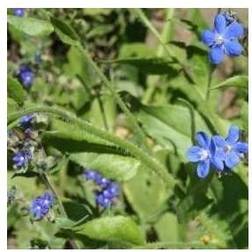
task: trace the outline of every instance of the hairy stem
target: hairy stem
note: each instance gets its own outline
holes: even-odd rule
[[[163,40],[160,34],[148,19],[144,13],[141,9],[132,9],[142,22],[154,35],[158,40],[162,46],[164,50],[167,54],[169,56],[180,66],[185,74],[191,81],[195,82],[193,77],[189,71],[187,69],[186,65],[184,65],[184,62],[179,59],[173,52],[173,51],[169,49],[166,44]]]
[[[160,43],[157,49],[156,53],[157,57],[164,57],[165,55],[166,50],[164,48],[163,44],[164,44],[168,43],[171,36],[172,25],[172,22],[171,22],[174,15],[174,9],[172,8],[170,9],[166,9],[166,18],[165,22],[160,39],[162,42],[162,44]],[[158,83],[160,79],[164,78],[164,76],[160,77],[161,76],[149,76],[148,80],[149,84],[147,89],[143,97],[142,101],[144,104],[148,104],[151,100],[153,95],[155,92],[157,87],[157,83]],[[152,27],[152,25],[148,23],[148,26]],[[155,36],[159,36],[158,32]],[[145,18],[147,17],[143,16],[144,19],[147,19]],[[139,14],[142,15],[141,11]],[[148,22],[148,19],[145,21]]]
[[[62,201],[61,201],[59,196],[57,192],[54,188],[54,187],[50,181],[48,176],[46,176],[48,175],[44,173],[40,175],[45,184],[48,188],[49,189],[53,192],[54,196],[55,196],[59,206],[60,212],[63,217],[67,217],[67,215],[64,208]]]
[[[107,132],[103,130],[99,129],[88,123],[78,118],[74,115],[62,109],[53,107],[45,106],[33,106],[20,111],[15,113],[11,113],[8,117],[8,122],[11,122],[24,115],[32,113],[41,112],[48,113],[55,116],[64,118],[77,125],[84,130],[91,134],[95,135],[116,145],[129,152],[133,156],[159,175],[164,181],[168,187],[173,187],[178,182],[172,175],[167,172],[166,168],[157,161],[150,156],[149,153],[146,153],[137,146],[130,142],[126,141]]]
[[[67,218],[67,215],[65,209],[61,200],[58,194],[50,180],[46,173],[44,173],[40,175],[46,186],[54,195],[56,199],[59,206],[60,212],[62,216],[62,217]],[[73,237],[70,237],[73,239],[69,240],[69,241],[74,249],[78,249],[79,248],[75,241],[74,242]]]
[[[206,96],[205,100],[208,101],[209,99],[211,88],[213,73],[215,69],[211,64],[209,71],[208,81],[207,85],[207,89]]]
[[[80,51],[84,54],[87,59],[89,63],[93,68],[97,74],[104,83],[108,89],[109,89],[115,100],[124,113],[125,113],[129,120],[135,130],[137,137],[139,146],[140,146],[144,147],[147,152],[149,149],[145,141],[145,134],[144,132],[139,125],[137,121],[121,98],[116,91],[115,88],[103,73],[97,65],[92,59],[87,51],[83,48],[81,44],[79,44],[78,47]]]

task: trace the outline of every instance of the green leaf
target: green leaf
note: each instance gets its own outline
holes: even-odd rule
[[[84,167],[91,168],[100,172],[105,176],[109,178],[114,179],[118,181],[125,181],[131,179],[136,174],[138,167],[140,163],[135,159],[131,157],[123,156],[114,154],[92,153],[77,153],[70,155],[70,160]]]
[[[81,204],[77,202],[69,200],[65,200],[64,202],[63,200],[63,204],[68,220],[70,220],[74,222],[76,222],[84,218],[85,217],[89,217],[89,211],[88,213],[87,209],[84,204]]]
[[[207,57],[207,52],[195,46],[188,46],[187,48],[188,56],[188,60],[187,67],[195,83],[194,88],[200,93],[202,97],[205,97],[207,91],[209,78],[210,70],[210,65],[209,61]]]
[[[162,216],[154,226],[160,241],[163,242],[176,242],[180,241],[180,234],[179,225],[177,217],[174,213],[168,212]]]
[[[153,138],[160,144],[168,149],[172,150],[176,153],[179,154],[182,159],[185,160],[185,155],[186,151],[192,144],[192,140],[194,137],[192,134],[192,127],[193,125],[196,131],[202,131],[209,132],[207,125],[201,116],[195,110],[193,116],[188,108],[183,106],[169,104],[165,106],[152,107],[142,106],[138,113],[138,117],[147,133]]]
[[[104,61],[101,63],[108,63],[127,64],[132,65],[138,68],[141,72],[154,75],[172,75],[176,74],[178,70],[179,70],[177,65],[172,61],[162,58],[155,57],[149,58],[139,58],[136,57],[132,58],[121,58],[114,60],[108,61]]]
[[[14,27],[18,30],[21,31],[26,34],[32,36],[45,36],[51,34],[54,30],[54,29],[50,22],[49,22],[45,20],[41,20],[29,17],[22,17],[22,18],[14,16],[8,15],[8,23]]]
[[[85,54],[82,53],[77,47],[73,46],[72,46],[67,53],[68,63],[64,65],[64,69],[67,73],[68,75],[73,76],[78,76],[78,77],[85,88],[87,89],[86,92],[90,95],[91,89],[90,91],[90,87],[96,84],[98,79],[97,75],[93,68],[90,64]]]
[[[43,143],[51,146],[65,153],[80,153],[84,152],[103,153],[114,153],[126,155],[121,149],[107,141],[85,131],[80,129],[78,126],[58,120],[54,119],[53,118],[51,126],[51,131],[44,132],[42,136]]]
[[[220,89],[218,88],[233,87],[243,88],[247,89],[248,85],[248,76],[242,75],[238,75],[227,79],[220,83],[212,87],[211,90]]]
[[[106,25],[102,24],[96,26],[86,34],[86,38],[89,39],[90,39],[106,36],[106,34],[112,32],[114,28],[114,26],[113,25],[105,24]]]
[[[112,217],[104,217],[92,220],[80,226],[76,227],[75,233],[80,234],[87,236],[92,239],[104,241],[117,242],[123,243],[125,244],[140,245],[144,244],[144,238],[142,233],[140,229],[137,225],[131,218],[122,216],[116,216]]]
[[[123,188],[126,196],[131,206],[142,220],[147,222],[155,220],[163,209],[164,208],[164,204],[166,200],[169,195],[164,184],[162,182],[158,176],[148,171],[142,167],[139,167],[137,175],[130,180],[125,183]]]
[[[13,99],[8,97],[7,100],[7,107],[8,113],[12,113],[17,111],[19,107],[17,103]]]
[[[64,21],[60,19],[51,17],[51,21],[54,27],[55,31],[61,40],[65,43],[71,45],[75,45],[79,44],[80,39],[78,35],[76,33],[74,29],[68,24]]]
[[[120,47],[119,58],[124,58],[135,57],[142,58],[155,57],[155,51],[153,48],[149,47],[144,43],[132,43],[128,44],[123,44],[121,48]]]
[[[20,84],[18,80],[14,79],[15,78],[8,77],[8,83],[7,87],[8,97],[9,97],[16,101],[18,104],[22,104],[24,101],[26,96],[26,92],[23,88],[21,84]]]

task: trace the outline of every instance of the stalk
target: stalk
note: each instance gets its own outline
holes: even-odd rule
[[[88,123],[78,118],[74,115],[62,109],[53,107],[45,106],[32,106],[32,107],[24,109],[18,112],[12,113],[8,116],[8,122],[11,122],[22,116],[27,114],[34,113],[43,112],[54,116],[61,117],[69,121],[78,126],[89,133],[95,135],[116,145],[129,152],[133,156],[159,175],[163,181],[167,184],[168,187],[173,187],[178,182],[172,175],[167,172],[166,168],[157,161],[150,156],[149,153],[145,153],[142,149],[130,142],[126,141],[103,130],[99,129]],[[12,128],[14,126],[12,123]]]

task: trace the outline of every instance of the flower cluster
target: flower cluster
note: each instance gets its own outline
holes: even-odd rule
[[[32,123],[34,116],[32,115],[26,115],[22,117],[21,117],[19,121],[19,123],[25,134],[25,138],[21,148],[18,146],[15,151],[12,158],[13,163],[16,170],[19,170],[27,167],[29,162],[32,158],[32,152],[29,145],[29,140]]]
[[[14,164],[14,168],[18,170],[24,167],[27,167],[28,164],[32,157],[32,156],[31,152],[27,149],[23,149],[15,153],[14,154],[12,158],[12,160]]]
[[[20,126],[24,129],[31,128],[34,117],[34,115],[30,114],[31,115],[26,115],[20,118],[19,122]]]
[[[29,209],[32,216],[35,220],[40,220],[46,216],[49,212],[49,211],[52,207],[54,202],[54,196],[49,192],[45,192],[45,193],[40,196],[39,196],[33,200],[32,201]]]
[[[242,25],[232,16],[227,13],[221,13],[216,16],[214,22],[214,28],[211,30],[205,30],[202,34],[202,42],[206,44],[210,49],[209,54],[209,58],[210,62],[214,64],[220,64],[223,60],[225,55],[232,57],[238,56],[242,54],[243,48],[238,39],[244,36],[244,29]]]
[[[21,17],[23,17],[25,13],[25,9],[23,8],[15,8],[11,11],[13,11],[13,15]]]
[[[238,127],[232,125],[229,130],[228,136],[224,139],[222,136],[218,135],[213,136],[210,138],[206,133],[202,132],[197,132],[196,137],[197,145],[190,147],[187,152],[187,157],[189,161],[197,163],[197,173],[198,177],[203,178],[207,176],[211,166],[219,173],[224,171],[224,169],[231,169],[235,167],[240,161],[248,151],[248,144],[240,140],[240,131]]]
[[[93,170],[86,169],[84,172],[84,175],[87,180],[91,180],[92,181],[99,187],[99,189],[96,193],[96,204],[104,208],[107,208],[111,206],[114,201],[115,203],[116,198],[118,197],[120,192],[119,185],[115,182],[104,177],[98,172]]]
[[[33,82],[34,76],[34,74],[32,70],[29,66],[25,65],[21,65],[18,71],[18,77],[20,81],[25,88],[30,88]]]

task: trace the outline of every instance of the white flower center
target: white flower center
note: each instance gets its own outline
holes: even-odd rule
[[[201,160],[204,160],[208,158],[209,154],[207,150],[202,150],[201,153]]]
[[[220,34],[216,34],[215,39],[215,43],[219,45],[220,45],[224,43],[224,39],[222,35]]]
[[[232,146],[230,145],[225,145],[224,150],[226,153],[231,151],[232,150]]]

